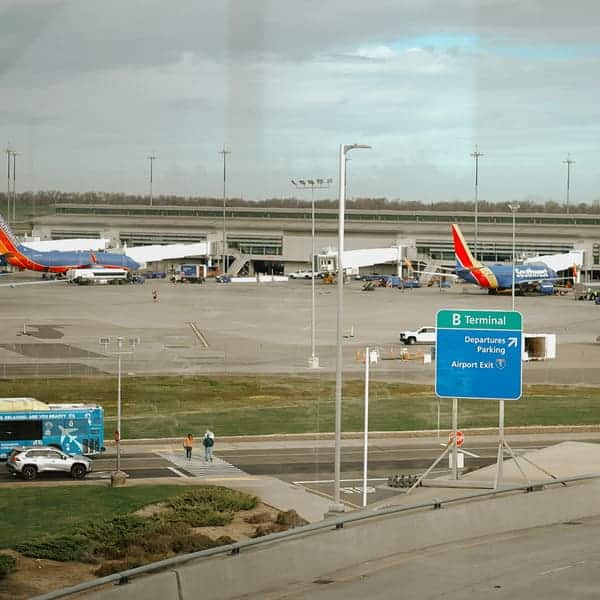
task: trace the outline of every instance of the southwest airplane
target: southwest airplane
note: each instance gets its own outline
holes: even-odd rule
[[[17,239],[0,214],[0,253],[8,264],[20,268],[34,271],[56,273],[63,274],[69,269],[86,268],[116,268],[128,270],[136,270],[140,268],[140,264],[123,254],[105,252],[77,251],[37,251],[22,245]]]
[[[468,246],[458,225],[452,223],[452,231],[456,262],[456,275],[467,282],[475,284],[488,290],[490,294],[511,290],[513,277],[513,266],[500,264],[486,265],[474,258]],[[554,293],[552,281],[558,279],[555,271],[547,266],[542,264],[514,265],[515,290],[522,293],[528,292]]]

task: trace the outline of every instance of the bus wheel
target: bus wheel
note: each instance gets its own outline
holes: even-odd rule
[[[74,479],[83,479],[85,476],[87,471],[86,470],[85,466],[81,464],[76,464],[72,466],[71,470],[71,474]]]
[[[30,465],[25,465],[22,469],[21,473],[24,480],[33,480],[36,478],[37,474],[37,470],[34,466]]]

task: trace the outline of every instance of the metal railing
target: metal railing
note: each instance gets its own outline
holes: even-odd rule
[[[112,583],[123,585],[128,584],[131,578],[179,566],[195,560],[221,555],[237,555],[243,550],[280,540],[289,539],[320,531],[342,529],[345,525],[429,508],[437,511],[447,505],[518,492],[538,492],[549,486],[563,485],[600,478],[600,473],[590,474],[506,487],[496,490],[488,490],[445,499],[434,499],[406,506],[392,506],[370,511],[363,510],[354,512],[344,516],[330,519],[253,539],[247,540],[174,557],[124,571],[35,597],[31,600],[53,600],[90,590]]]

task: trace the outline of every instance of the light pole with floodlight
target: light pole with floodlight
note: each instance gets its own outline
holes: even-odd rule
[[[331,178],[324,179],[318,178],[316,179],[303,179],[291,180],[291,183],[298,189],[311,189],[311,238],[312,242],[311,257],[311,291],[312,295],[311,316],[311,356],[309,362],[310,368],[319,368],[319,359],[316,353],[316,313],[315,290],[315,255],[316,251],[315,246],[315,206],[314,193],[315,189],[329,189],[330,185],[334,180]]]
[[[342,348],[343,334],[343,297],[344,275],[343,259],[344,245],[345,192],[345,178],[346,156],[349,151],[356,149],[370,149],[372,146],[361,144],[341,144],[339,152],[339,214],[338,237],[337,272],[337,322],[336,345],[336,375],[335,398],[335,440],[334,463],[334,503],[331,507],[330,512],[344,512],[344,506],[341,502],[340,494],[341,472],[341,442],[342,410],[342,380],[343,358]]]
[[[11,205],[10,200],[11,196],[10,191],[11,167],[11,157],[13,152],[10,148],[10,142],[8,147],[5,151],[7,155],[7,210],[6,219],[8,224],[10,224],[11,218]]]
[[[575,161],[571,159],[571,156],[569,152],[566,160],[562,162],[567,165],[567,174],[566,197],[566,212],[568,215],[569,211],[570,189],[570,175],[571,165],[575,163]]]
[[[515,248],[516,240],[516,220],[515,222],[516,212],[519,210],[520,206],[519,204],[509,204],[508,207],[512,213],[512,310],[515,311],[515,274],[516,252]]]
[[[217,153],[222,154],[223,158],[223,221],[222,225],[223,231],[223,245],[222,266],[223,274],[225,274],[227,270],[227,266],[226,262],[227,258],[226,249],[227,249],[226,230],[226,169],[227,155],[231,154],[231,151],[227,150],[223,147],[223,149]]]
[[[478,204],[479,200],[478,179],[478,166],[480,157],[484,156],[479,150],[476,144],[475,150],[471,155],[475,160],[475,208],[474,231],[474,256],[477,261],[478,255]]]
[[[136,346],[140,344],[140,337],[130,338],[118,337],[101,337],[99,340],[100,345],[103,347],[105,354],[117,355],[117,424],[114,436],[117,453],[117,460],[116,467],[117,473],[120,473],[120,453],[121,431],[121,371],[122,355],[132,355]],[[115,344],[116,350],[108,352],[108,347]],[[125,341],[129,345],[129,349],[123,349]]]

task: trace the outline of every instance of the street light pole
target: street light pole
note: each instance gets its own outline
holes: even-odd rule
[[[153,152],[152,154],[147,157],[150,163],[150,174],[149,172],[150,180],[150,205],[152,208],[153,204],[153,163],[157,158],[154,154]]]
[[[480,153],[477,144],[475,150],[471,155],[475,160],[475,209],[474,232],[474,256],[477,261],[478,255],[478,203],[479,199],[478,184],[478,168],[479,158],[484,155]]]
[[[126,338],[129,345],[128,351],[123,349],[125,338],[119,336],[117,337],[100,337],[99,342],[103,348],[105,353],[112,354],[117,356],[117,422],[114,437],[116,448],[116,471],[115,475],[119,478],[125,477],[121,473],[121,452],[120,447],[121,439],[122,389],[121,381],[122,375],[122,356],[132,354],[136,346],[140,344],[140,338]],[[108,347],[113,344],[116,346],[116,350],[108,353]]]
[[[337,322],[336,345],[336,374],[335,397],[335,441],[334,464],[334,503],[331,508],[331,512],[344,512],[344,506],[341,502],[340,494],[341,474],[341,436],[342,414],[342,380],[343,358],[342,348],[343,334],[343,297],[344,275],[343,259],[344,245],[345,192],[346,153],[354,149],[369,149],[370,146],[362,144],[353,144],[347,145],[341,144],[339,152],[339,214],[338,237],[337,274]]]
[[[309,360],[309,366],[312,368],[319,368],[319,359],[316,353],[316,320],[315,259],[316,250],[315,245],[315,206],[314,193],[315,189],[328,189],[333,180],[330,178],[324,179],[319,178],[315,179],[305,179],[291,180],[291,183],[298,189],[311,189],[311,239],[312,243],[311,248],[311,293],[312,297],[311,310],[311,356]]]
[[[566,160],[562,162],[567,165],[567,176],[566,199],[566,212],[568,215],[569,211],[570,188],[570,171],[571,165],[576,162],[570,158],[570,153],[569,153]]]
[[[226,163],[227,155],[232,153],[230,151],[226,150],[224,146],[223,149],[218,153],[223,155],[223,244],[222,267],[223,273],[226,273],[227,270],[226,259],[227,254],[226,253],[227,244],[226,237]]]

